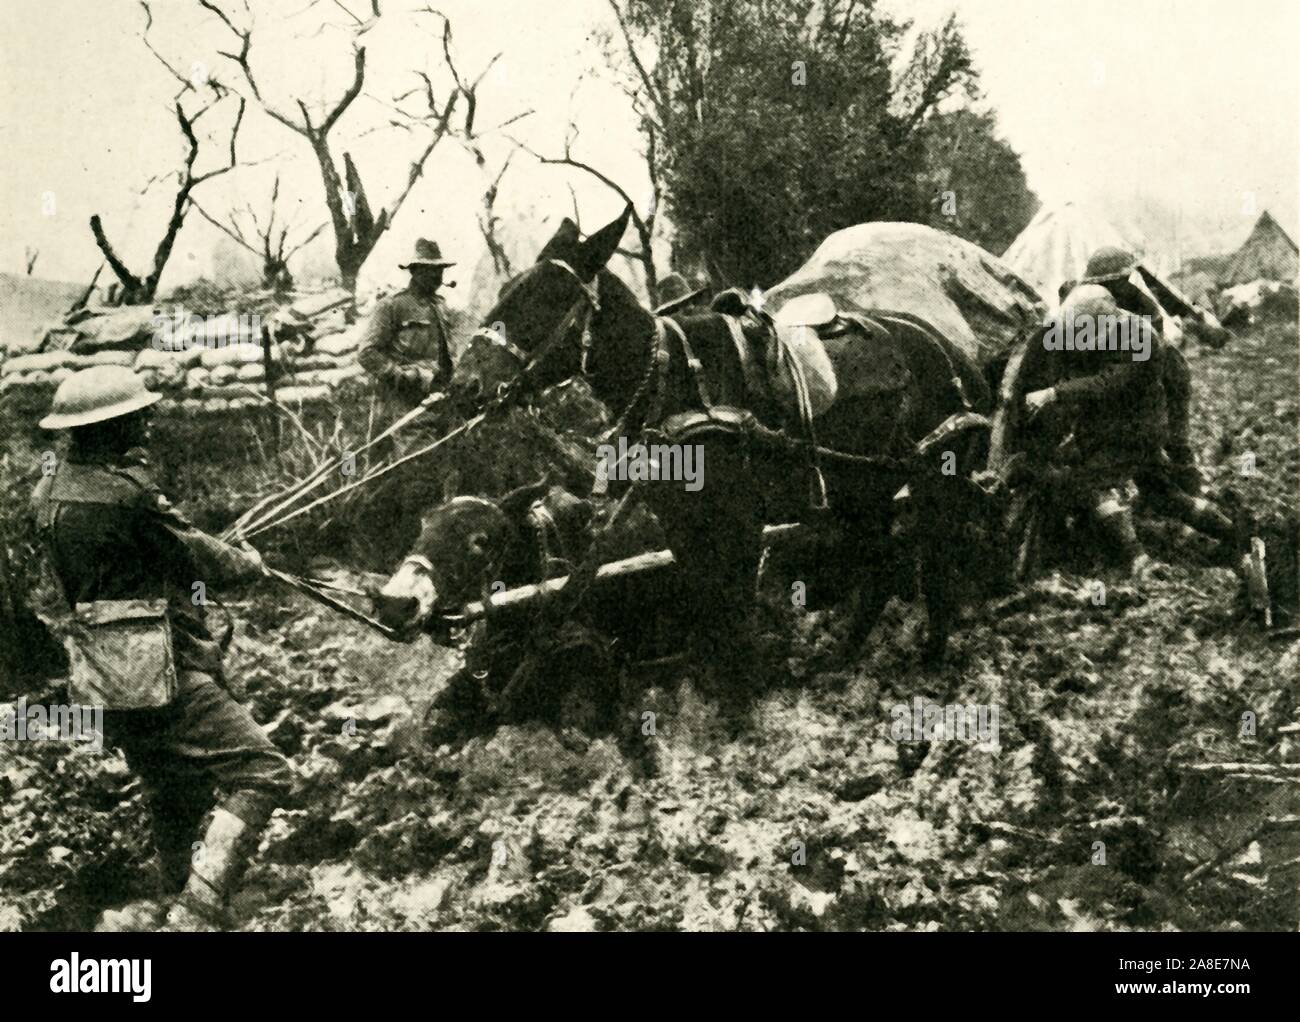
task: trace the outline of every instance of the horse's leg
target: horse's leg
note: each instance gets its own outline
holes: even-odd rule
[[[707,444],[702,485],[695,493],[684,489],[681,482],[647,482],[648,501],[660,520],[679,568],[676,578],[680,618],[695,648],[708,663],[736,679],[752,670],[752,612],[762,541],[762,511],[757,489],[741,450],[731,441],[715,441]]]
[[[922,650],[923,659],[929,664],[943,657],[956,614],[958,590],[956,575],[957,552],[953,546],[957,515],[962,505],[958,479],[930,471],[915,477],[910,484],[916,504],[916,527],[921,591],[928,617],[928,634]]]
[[[856,591],[856,599],[851,618],[846,647],[848,655],[855,660],[863,652],[870,634],[889,600],[897,591],[898,552],[890,536],[893,515],[887,506],[863,509],[852,517],[852,524],[846,530],[842,552],[847,562],[853,566],[852,586]]]

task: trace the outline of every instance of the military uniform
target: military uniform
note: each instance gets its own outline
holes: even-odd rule
[[[1073,420],[1075,437],[1085,457],[1106,456],[1127,460],[1146,460],[1162,448],[1167,428],[1167,411],[1162,378],[1162,350],[1155,326],[1144,331],[1149,345],[1147,359],[1137,360],[1133,351],[1106,347],[1098,335],[1096,349],[1058,352],[1060,378],[1054,387],[1057,399]],[[1143,330],[1142,319],[1121,309],[1106,290],[1097,285],[1085,285],[1073,291],[1061,308],[1060,318],[1063,324],[1082,316],[1103,317],[1128,317],[1126,326],[1131,342],[1138,339],[1138,330]]]
[[[451,378],[452,366],[445,304],[437,296],[425,297],[407,289],[380,301],[373,312],[360,347],[359,362],[377,382],[380,394],[395,415],[412,408],[440,384]]]
[[[1161,345],[1159,309],[1137,296],[1122,307],[1104,283],[1125,278],[1132,260],[1123,252],[1103,250],[1089,260],[1089,266],[1102,265],[1107,272],[1090,275],[1066,297],[1061,309],[1062,323],[1072,316],[1128,316],[1130,342],[1140,328],[1149,342],[1148,358],[1135,360],[1133,350],[1088,350],[1058,353],[1058,381],[1053,387],[1061,410],[1073,428],[1076,452],[1068,486],[1076,503],[1088,508],[1104,531],[1108,531],[1131,558],[1142,552],[1129,514],[1113,491],[1131,479],[1138,487],[1143,503],[1158,513],[1171,516],[1225,542],[1232,538],[1232,524],[1206,501],[1189,495],[1183,488],[1188,466],[1196,474],[1187,438],[1191,390],[1190,372],[1180,354]]]
[[[272,810],[286,798],[292,781],[288,764],[244,707],[235,701],[225,686],[221,649],[206,625],[203,608],[192,601],[194,583],[219,584],[259,577],[258,560],[195,529],[172,505],[153,482],[143,459],[131,453],[119,460],[93,463],[64,460],[34,490],[32,505],[50,565],[68,602],[79,604],[110,600],[167,599],[179,689],[173,703],[159,710],[104,711],[105,741],[122,748],[132,769],[142,778],[151,805],[156,843],[166,889],[179,892],[190,869],[191,849],[205,814],[213,807],[213,789],[218,786],[226,796],[220,807],[243,821],[254,834],[263,828]]]

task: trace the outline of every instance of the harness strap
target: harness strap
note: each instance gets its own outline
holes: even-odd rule
[[[814,414],[808,385],[803,366],[777,334],[776,338],[779,354],[791,376],[795,388],[796,404],[801,426],[808,440],[807,453],[807,462],[810,478],[810,507],[816,511],[823,511],[829,507],[826,482],[822,472],[814,422]]]
[[[563,260],[552,258],[548,262],[566,272],[574,278],[586,297],[592,311],[599,311],[600,307],[598,286],[594,282],[590,284],[585,281],[571,265]]]
[[[687,337],[686,333],[676,321],[668,317],[662,317],[668,329],[672,331],[678,339],[693,383],[696,389],[701,404],[705,411],[711,413],[714,406],[708,394],[701,361],[696,354]]]
[[[770,383],[767,377],[766,370],[761,361],[755,358],[748,339],[745,334],[741,317],[722,314],[737,353],[747,394],[753,402],[769,405],[771,401]]]
[[[474,337],[484,339],[503,347],[516,359],[522,364],[527,365],[529,355],[502,334],[491,327],[487,327],[475,332]]]
[[[666,380],[671,358],[671,353],[667,344],[667,317],[654,317],[654,347],[652,355],[655,365],[651,390],[651,400],[644,422],[651,424],[657,423],[661,418],[666,389]]]

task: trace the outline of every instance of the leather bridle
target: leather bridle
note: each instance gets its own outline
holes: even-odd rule
[[[519,376],[525,376],[566,339],[570,329],[577,324],[580,330],[580,367],[583,375],[590,376],[590,356],[592,345],[590,326],[592,316],[600,310],[599,286],[595,280],[589,283],[565,260],[550,258],[535,266],[554,266],[573,278],[581,293],[561,319],[550,338],[531,355],[520,348],[501,333],[489,326],[480,328],[471,335],[471,340],[482,338],[502,347],[522,365]]]

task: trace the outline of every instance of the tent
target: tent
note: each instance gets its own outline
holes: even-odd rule
[[[1040,210],[1006,251],[1002,259],[1015,271],[1035,285],[1050,309],[1059,305],[1059,291],[1063,283],[1083,278],[1088,259],[1097,249],[1108,246],[1126,249],[1139,257],[1144,287],[1165,313],[1167,337],[1181,344],[1182,329],[1174,318],[1183,316],[1217,326],[1213,313],[1197,305],[1166,277],[1159,268],[1170,265],[1170,259],[1153,250],[1141,232],[1131,225],[1120,226],[1073,202]]]
[[[1099,248],[1111,246],[1125,249],[1145,258],[1147,246],[1141,234],[1133,227],[1122,227],[1073,202],[1041,209],[1004,253],[1003,262],[1036,287],[1049,307],[1057,306],[1059,289],[1063,282],[1081,279],[1089,256]]]
[[[1003,262],[973,243],[917,223],[874,222],[847,228],[830,235],[799,270],[764,294],[764,309],[775,315],[783,305],[799,295],[824,291],[842,309],[861,312],[873,310],[906,313],[918,316],[980,367],[1007,354],[1018,339],[1042,321],[1045,310],[1036,291]]]
[[[1247,284],[1257,280],[1267,280],[1285,283],[1295,283],[1299,270],[1296,244],[1268,211],[1264,211],[1257,221],[1250,235],[1229,259],[1220,276],[1220,282],[1226,286]]]

